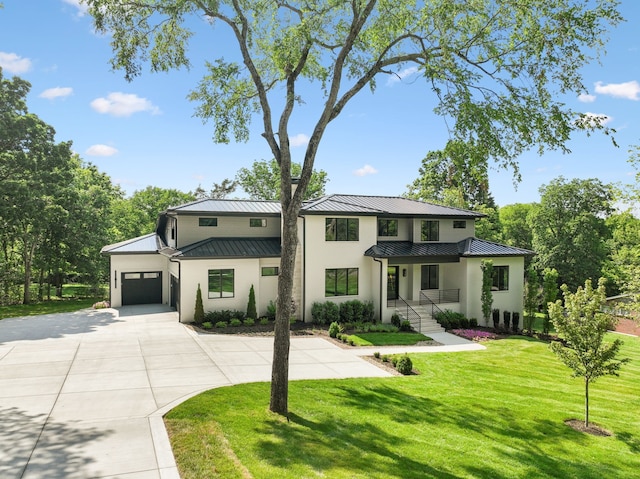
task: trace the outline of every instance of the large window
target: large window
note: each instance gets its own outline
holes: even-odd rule
[[[378,236],[389,237],[394,237],[398,236],[398,219],[378,219]]]
[[[493,282],[492,291],[504,291],[509,289],[509,266],[493,266]]]
[[[326,218],[326,222],[325,241],[359,241],[359,218]]]
[[[439,289],[439,265],[421,265],[421,290],[434,289]]]
[[[199,226],[204,227],[217,227],[217,218],[205,218],[201,217],[200,219],[199,217]]]
[[[358,268],[341,268],[339,269],[325,269],[325,296],[328,297],[333,296],[358,295]]]
[[[217,298],[227,298],[234,297],[234,269],[217,269],[217,270],[208,270],[208,298],[212,299]]]
[[[423,220],[421,224],[421,241],[439,241],[439,221],[429,220]]]

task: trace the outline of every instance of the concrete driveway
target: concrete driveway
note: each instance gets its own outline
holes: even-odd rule
[[[179,477],[161,416],[176,405],[203,390],[239,383],[271,380],[272,338],[197,334],[177,321],[177,314],[158,305],[121,308],[0,320],[0,479],[43,478],[49,479],[96,478],[148,479]],[[342,378],[349,377],[383,377],[389,374],[348,351],[317,337],[291,338],[290,379]]]

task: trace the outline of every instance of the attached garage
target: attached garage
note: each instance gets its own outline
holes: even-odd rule
[[[162,271],[154,272],[130,272],[122,273],[121,277],[122,299],[122,305],[153,304],[162,303]]]

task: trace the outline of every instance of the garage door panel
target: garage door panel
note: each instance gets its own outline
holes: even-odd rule
[[[131,272],[127,273],[122,273],[121,288],[122,286],[122,305],[149,304],[153,304],[162,303],[162,272]]]

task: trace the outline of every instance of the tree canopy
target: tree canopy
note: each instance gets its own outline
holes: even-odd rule
[[[252,1],[150,0],[133,4],[116,0],[86,0],[98,31],[111,34],[112,67],[124,70],[125,78],[132,79],[141,73],[147,61],[152,71],[165,71],[191,65],[186,53],[194,30],[189,27],[191,18],[206,19],[212,27],[227,26],[239,58],[229,52],[229,42],[213,42],[206,74],[189,97],[197,102],[196,115],[213,123],[213,139],[219,142],[246,141],[254,115],[261,120],[260,131],[280,169],[280,199],[282,206],[282,245],[272,377],[271,410],[287,413],[289,325],[297,236],[296,223],[302,200],[309,185],[318,149],[328,126],[357,94],[367,87],[374,89],[380,76],[398,75],[404,68],[415,68],[424,79],[425,94],[435,96],[437,103],[434,113],[449,122],[451,137],[465,147],[465,157],[476,164],[491,158],[502,166],[510,166],[517,172],[517,157],[529,148],[566,150],[565,143],[575,129],[603,129],[602,119],[571,110],[561,97],[585,92],[580,70],[603,47],[608,28],[622,20],[615,0],[580,3],[556,0],[470,2],[386,0],[259,2]],[[305,150],[298,188],[291,196],[291,157],[289,130],[294,110],[304,108],[314,126]],[[308,101],[316,92],[322,101]]]

